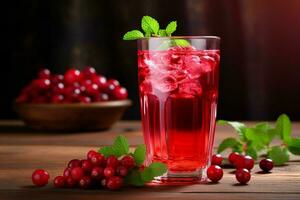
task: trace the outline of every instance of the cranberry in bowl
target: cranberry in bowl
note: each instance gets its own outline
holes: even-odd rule
[[[36,78],[23,88],[14,103],[14,108],[19,115],[28,126],[34,129],[43,130],[66,131],[82,131],[108,129],[121,118],[126,108],[131,105],[126,88],[121,85],[118,80],[113,79],[109,79],[102,75],[97,73],[93,67],[85,67],[82,71],[72,68],[67,70],[64,75],[60,74],[52,74],[50,70],[46,69],[41,69],[38,73]]]

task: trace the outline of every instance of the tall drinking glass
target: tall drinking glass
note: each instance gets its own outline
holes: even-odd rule
[[[210,163],[214,136],[218,94],[218,81],[220,54],[219,48],[220,38],[212,36],[193,36],[189,37],[170,37],[146,38],[138,40],[138,73],[141,111],[144,139],[147,150],[147,155],[146,166],[153,161],[159,161],[165,163],[168,168],[168,172],[164,175],[155,179],[159,181],[176,181],[201,181],[206,180],[206,170]]]

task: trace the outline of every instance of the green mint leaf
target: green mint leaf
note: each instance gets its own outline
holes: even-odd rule
[[[165,173],[167,172],[167,168],[166,164],[165,164],[161,162],[153,162],[153,164],[152,162],[148,168],[149,168],[153,171],[152,172],[153,177],[161,176]]]
[[[116,156],[119,157],[125,154],[128,154],[129,150],[129,145],[127,140],[125,136],[121,135],[119,135],[115,140],[112,147]]]
[[[147,167],[141,172],[141,178],[145,183],[148,182],[149,182],[154,179],[155,176],[153,176],[153,173],[151,168]]]
[[[166,32],[168,36],[171,36],[172,33],[176,31],[177,26],[177,22],[175,21],[173,21],[169,23],[166,28]]]
[[[291,131],[291,122],[289,118],[286,114],[283,114],[279,116],[276,122],[276,130],[277,130],[279,135],[281,139],[283,139],[284,142],[288,142],[289,141],[291,136],[290,137]]]
[[[144,182],[148,182],[154,179],[154,177],[161,176],[165,173],[167,172],[167,167],[164,163],[158,162],[153,162],[141,172],[141,178]]]
[[[300,155],[300,138],[291,138],[287,143],[288,146],[288,150],[292,153],[296,155]]]
[[[142,165],[145,159],[146,153],[146,149],[145,145],[139,145],[135,150],[133,154],[133,158],[134,158],[136,163],[138,166]]]
[[[106,157],[107,157],[111,155],[115,155],[115,153],[114,149],[110,146],[105,146],[107,147],[103,147],[97,151],[102,154]]]
[[[161,37],[163,37],[167,36],[166,30],[161,29],[158,31],[158,35]]]
[[[141,25],[141,26],[145,33],[150,33],[157,34],[159,30],[159,23],[153,18],[149,16],[145,16],[142,18]]]
[[[239,142],[234,138],[227,138],[223,140],[220,144],[218,148],[217,152],[220,153],[227,149],[228,148],[232,148]]]
[[[151,33],[150,32],[146,32],[148,33],[145,33],[145,37],[151,37]]]
[[[275,165],[282,165],[288,161],[289,160],[289,156],[287,148],[282,148],[279,146],[275,146],[270,149],[272,150],[269,150],[268,155],[269,158],[272,159]]]
[[[262,138],[268,138],[267,134],[259,131],[258,129],[258,131],[254,128],[246,128],[245,133],[245,137],[248,142],[251,142],[252,147],[259,151],[260,150],[262,150],[265,146],[264,141],[267,140]]]
[[[141,175],[141,174],[138,169],[132,169],[129,173],[125,178],[125,183],[130,185],[137,186],[143,186],[145,182],[142,180]]]
[[[240,140],[242,141],[246,141],[245,134],[246,129],[247,127],[242,123],[234,121],[218,120],[217,123],[221,125],[228,125],[232,126],[239,135]]]
[[[172,40],[174,41],[174,46],[187,47],[192,45],[187,41],[188,40],[183,39],[176,39]]]
[[[245,152],[248,156],[249,154],[255,161],[257,158],[257,151],[256,150],[251,143],[250,141],[247,145],[247,148]]]
[[[123,39],[124,40],[134,40],[139,39],[144,37],[143,33],[138,30],[134,30],[130,31],[124,34]]]

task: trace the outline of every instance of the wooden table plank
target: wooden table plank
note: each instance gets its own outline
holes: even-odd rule
[[[202,184],[179,186],[149,186],[141,188],[125,188],[121,191],[117,192],[113,192],[102,190],[85,191],[77,189],[54,189],[51,184],[44,188],[36,188],[32,186],[30,177],[34,168],[44,168],[48,170],[52,177],[61,174],[68,160],[75,158],[83,158],[88,150],[92,148],[97,148],[101,145],[109,145],[117,134],[125,134],[129,139],[130,144],[135,145],[139,144],[143,142],[142,135],[139,122],[120,122],[115,127],[110,130],[101,132],[77,133],[69,133],[65,134],[55,133],[47,133],[35,132],[25,128],[19,121],[0,121],[0,199],[33,199],[33,197],[40,199],[53,199],[59,197],[59,199],[120,199],[146,199],[164,199],[168,198],[181,199],[287,199],[300,199],[300,157],[292,157],[293,161],[286,166],[282,167],[276,167],[271,174],[257,174],[259,170],[257,164],[254,168],[250,184],[246,186],[241,186],[235,185],[236,181],[230,169],[225,169],[224,177],[220,184]],[[222,126],[217,128],[216,135],[216,143],[219,143],[221,139],[235,134],[231,128]],[[294,132],[300,132],[300,123],[294,123]]]

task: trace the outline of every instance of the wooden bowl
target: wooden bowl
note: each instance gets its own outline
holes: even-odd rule
[[[58,104],[39,104],[17,103],[14,104],[14,108],[19,115],[28,126],[34,129],[41,130],[64,131],[76,131],[99,130],[108,129],[116,122],[121,118],[126,108],[131,105],[131,100],[121,100],[119,101],[111,101],[94,103],[84,104],[80,103]]]

